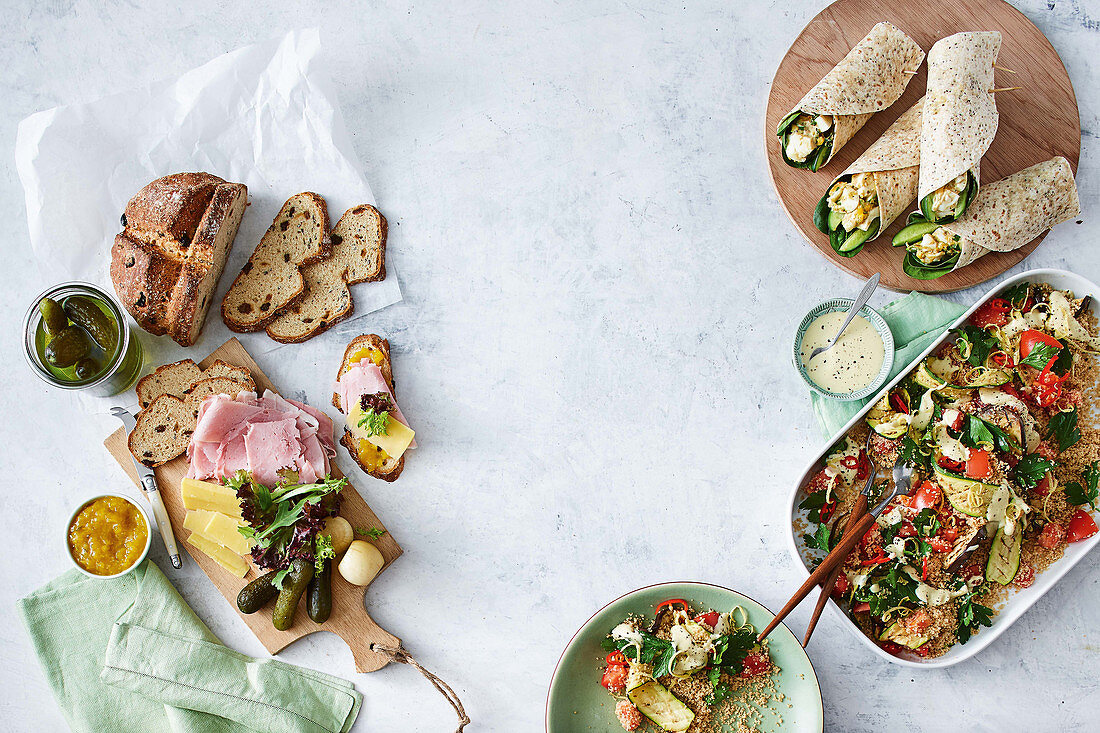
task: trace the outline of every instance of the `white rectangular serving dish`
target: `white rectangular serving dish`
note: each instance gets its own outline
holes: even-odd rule
[[[869,639],[835,602],[828,603],[832,613],[838,614],[856,637],[875,654],[893,663],[916,668],[939,668],[948,667],[973,657],[994,641],[1100,542],[1100,533],[1086,540],[1068,545],[1063,558],[1036,577],[1032,587],[1013,591],[994,619],[992,627],[980,629],[965,645],[956,645],[943,656],[927,660],[907,659],[890,655]],[[796,532],[794,523],[798,518],[807,521],[806,512],[799,509],[802,487],[823,464],[823,460],[830,448],[864,417],[878,399],[906,376],[908,369],[892,380],[869,401],[867,405],[830,439],[813,459],[793,487],[790,503],[791,520],[788,541],[789,548],[808,576],[810,572],[809,558],[817,555],[806,548],[800,532]],[[985,294],[953,323],[951,329],[959,326],[982,304],[1006,288],[1023,281],[1048,283],[1056,289],[1071,290],[1078,297],[1090,293],[1093,297],[1090,308],[1094,314],[1100,314],[1100,287],[1087,279],[1064,270],[1036,269],[1006,279]],[[913,361],[919,363],[943,342],[950,330],[946,332]]]

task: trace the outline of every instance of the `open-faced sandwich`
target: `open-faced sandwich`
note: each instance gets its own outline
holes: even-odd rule
[[[344,435],[341,442],[364,471],[373,477],[392,482],[398,478],[404,468],[406,450],[416,447],[414,434],[396,402],[388,341],[374,334],[358,336],[350,342],[345,351],[334,387],[332,404],[346,416]]]

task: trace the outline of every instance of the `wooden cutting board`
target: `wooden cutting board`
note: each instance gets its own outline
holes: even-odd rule
[[[297,639],[318,631],[330,631],[343,639],[351,649],[357,671],[368,672],[380,669],[390,661],[387,656],[371,651],[371,644],[378,643],[397,648],[401,641],[377,625],[370,617],[364,605],[364,589],[350,584],[334,569],[332,576],[332,594],[333,608],[329,619],[321,626],[308,619],[304,602],[298,607],[292,628],[282,633],[273,627],[271,618],[274,601],[256,614],[244,615],[237,610],[236,598],[241,588],[260,574],[253,565],[245,579],[235,577],[203,553],[194,550],[186,541],[189,531],[182,526],[187,509],[183,506],[180,485],[188,469],[187,456],[181,456],[154,469],[179,548],[186,551],[201,568],[269,652],[275,654]],[[199,363],[204,369],[217,359],[248,368],[260,394],[266,389],[277,390],[236,338],[232,338]],[[343,489],[340,513],[353,527],[386,528],[350,483]],[[127,446],[127,432],[121,428],[105,440],[105,446],[140,489],[139,481],[132,457]],[[391,533],[387,532],[373,543],[380,551],[385,561],[382,572],[403,552]],[[331,471],[335,478],[343,475],[334,464]]]
[[[1017,72],[995,71],[996,87],[1023,87],[1018,91],[997,93],[999,123],[996,136],[981,163],[981,183],[987,184],[1059,154],[1066,158],[1076,173],[1080,154],[1081,130],[1075,92],[1060,58],[1043,34],[1025,16],[1003,0],[974,0],[931,4],[901,0],[838,0],[816,16],[796,39],[779,65],[770,90],[765,122],[764,136],[771,178],[783,208],[804,237],[827,258],[851,274],[864,278],[881,271],[881,286],[898,291],[948,292],[975,286],[999,275],[1025,258],[1043,239],[1045,234],[1013,252],[987,254],[969,266],[935,280],[925,281],[910,279],[901,269],[905,249],[891,247],[890,240],[904,225],[906,213],[899,217],[887,230],[855,257],[845,258],[834,253],[826,236],[813,226],[812,213],[828,185],[926,91],[926,61],[894,106],[875,115],[830,163],[816,173],[788,166],[782,159],[779,140],[775,133],[778,123],[839,60],[880,21],[889,21],[915,39],[927,53],[936,40],[961,31],[997,30],[1003,34],[997,66]]]

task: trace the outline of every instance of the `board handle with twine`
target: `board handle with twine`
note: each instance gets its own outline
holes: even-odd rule
[[[394,662],[411,665],[430,681],[435,688],[444,696],[455,711],[459,719],[459,723],[455,733],[462,733],[467,725],[471,722],[458,696],[448,684],[436,675],[423,667],[401,646],[391,647],[378,643],[371,643],[370,650],[382,654]]]

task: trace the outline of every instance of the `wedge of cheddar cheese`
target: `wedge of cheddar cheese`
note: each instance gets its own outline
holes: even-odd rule
[[[241,578],[247,575],[249,567],[247,562],[239,555],[228,549],[193,532],[187,539],[188,543],[205,554],[234,575]]]
[[[191,510],[205,510],[219,512],[239,519],[241,515],[241,510],[238,498],[233,490],[227,487],[217,484],[188,478],[183,478],[181,485],[181,490],[184,506]]]

